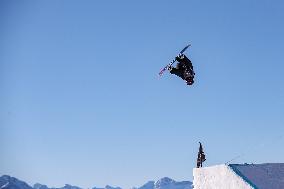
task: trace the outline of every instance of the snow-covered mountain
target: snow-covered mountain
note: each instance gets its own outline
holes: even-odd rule
[[[150,181],[145,184],[137,189],[191,189],[192,187],[192,183],[188,181],[186,181],[178,182],[174,180],[167,177],[165,177],[155,182],[154,181]]]
[[[32,187],[28,185],[28,184],[13,177],[11,177],[7,175],[3,175],[0,179],[0,189],[83,189],[79,187],[66,184],[64,187],[58,188],[49,188],[48,186],[41,184],[37,183]],[[150,181],[140,187],[134,187],[131,189],[192,189],[192,182],[186,181],[178,182],[174,180],[167,177],[165,177],[161,179],[155,182],[156,181]],[[119,187],[114,187],[107,185],[103,188],[100,188],[94,187],[91,189],[123,189]]]
[[[65,184],[65,186],[60,188],[49,188],[45,185],[44,185],[38,183],[34,184],[34,185],[33,189],[83,189],[81,188],[76,186],[68,185],[70,184]]]
[[[26,183],[17,179],[13,177],[11,177],[7,175],[4,175],[0,177],[0,189],[34,189]]]
[[[119,187],[114,187],[107,185],[103,188],[100,188],[94,187],[91,189],[123,189]]]

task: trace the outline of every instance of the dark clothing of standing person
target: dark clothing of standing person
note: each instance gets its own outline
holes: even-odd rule
[[[197,160],[197,168],[198,168],[202,167],[202,163],[206,160],[205,155],[203,151],[203,148],[201,143],[199,141],[199,150]]]

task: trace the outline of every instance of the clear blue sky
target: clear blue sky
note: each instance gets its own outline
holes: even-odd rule
[[[82,187],[103,186],[107,184],[124,187],[139,186],[150,180],[155,180],[165,176],[178,180],[192,180],[192,169],[195,165],[199,141],[203,142],[207,157],[206,166],[224,163],[240,154],[246,154],[232,163],[241,163],[284,162],[283,144],[284,122],[284,24],[284,3],[280,0],[248,0],[228,1],[224,0],[144,1],[20,1],[1,0],[0,5],[0,144],[1,151],[0,162],[0,174],[8,174],[26,181],[31,184],[36,182],[59,187],[66,183],[77,185]],[[177,52],[190,42],[193,46],[187,53],[194,65],[196,76],[196,83],[191,87],[186,86],[182,80],[169,74],[159,79],[158,73],[163,66],[173,59]]]

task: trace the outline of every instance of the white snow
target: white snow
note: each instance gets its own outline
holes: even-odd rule
[[[193,171],[193,176],[194,178],[193,183],[194,189],[253,189],[253,187],[252,187],[247,183],[230,168],[229,166],[225,165],[219,165],[215,166],[202,168],[194,168]]]
[[[193,173],[194,178],[193,183],[194,189],[256,189],[284,189],[284,163],[269,163],[265,164],[241,164],[219,165],[210,167],[200,168],[194,168]]]

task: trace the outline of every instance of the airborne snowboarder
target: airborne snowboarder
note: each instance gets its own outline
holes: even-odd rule
[[[183,54],[180,54],[174,59],[179,62],[177,63],[176,67],[169,66],[168,70],[169,70],[171,74],[174,74],[178,76],[182,79],[186,81],[187,85],[192,85],[194,82],[194,76],[195,74],[193,68],[192,62]]]
[[[194,82],[194,76],[195,74],[193,69],[192,62],[183,54],[191,45],[189,44],[180,51],[179,55],[166,66],[159,72],[159,75],[162,76],[165,71],[168,70],[169,70],[171,74],[175,74],[176,75],[182,79],[186,81],[187,85],[192,85]],[[177,61],[178,62],[176,66],[176,67],[171,66]]]

